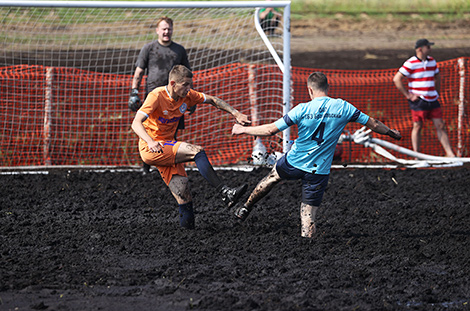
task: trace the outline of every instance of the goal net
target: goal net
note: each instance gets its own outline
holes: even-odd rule
[[[3,124],[0,134],[0,166],[82,165],[109,166],[141,165],[137,144],[138,138],[130,127],[134,114],[127,107],[137,55],[144,44],[156,40],[156,21],[162,16],[168,16],[174,20],[173,40],[186,48],[191,67],[194,73],[194,89],[221,98],[259,123],[271,122],[282,116],[286,97],[285,77],[274,56],[282,58],[285,53],[286,21],[281,20],[274,34],[269,37],[270,47],[256,28],[254,14],[258,5],[276,3],[280,12],[288,11],[289,2],[221,2],[216,2],[217,8],[210,2],[134,2],[48,1],[0,1],[0,11],[2,26],[0,33],[0,118]],[[199,105],[195,113],[186,117],[186,129],[178,133],[178,139],[203,146],[215,166],[248,162],[253,148],[253,139],[246,136],[231,137],[231,128],[235,119],[210,105]],[[263,139],[268,152],[282,151],[283,143],[282,135]],[[139,94],[144,94],[145,77]]]

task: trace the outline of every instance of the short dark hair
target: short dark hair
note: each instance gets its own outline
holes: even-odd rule
[[[159,18],[156,23],[156,27],[158,28],[159,24],[163,21],[167,22],[172,28],[173,26],[173,20],[170,18],[166,16],[163,16]]]
[[[308,86],[312,87],[313,89],[322,91],[326,93],[327,91],[328,93],[329,87],[328,80],[325,74],[321,72],[313,72],[308,78],[307,82]]]
[[[174,81],[179,83],[185,78],[193,78],[193,74],[191,70],[185,66],[183,65],[175,65],[170,71],[169,75],[169,79],[170,81]]]

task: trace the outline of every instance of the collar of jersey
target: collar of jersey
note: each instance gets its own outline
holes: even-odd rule
[[[429,61],[430,58],[429,57],[428,55],[424,61]],[[414,56],[420,61],[423,62],[423,60],[421,60],[418,56]]]
[[[165,88],[167,94],[170,99],[170,103],[176,103],[178,102],[174,100],[171,95],[166,85]]]

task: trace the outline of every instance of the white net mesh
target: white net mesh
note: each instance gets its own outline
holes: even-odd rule
[[[2,26],[0,33],[0,60],[1,100],[0,117],[4,125],[0,131],[1,166],[40,165],[131,165],[140,163],[137,146],[137,137],[129,128],[134,114],[128,110],[127,104],[136,57],[144,44],[156,40],[156,22],[162,15],[174,19],[173,40],[186,48],[191,66],[195,74],[194,89],[222,98],[235,108],[248,115],[255,110],[260,123],[272,121],[282,116],[282,74],[256,30],[254,23],[255,8],[107,8],[19,7],[0,7]],[[246,137],[231,137],[230,131],[233,120],[230,116],[208,105],[200,105],[194,114],[186,118],[186,129],[178,135],[179,139],[203,146],[215,165],[245,162],[251,154],[253,140]],[[276,51],[282,55],[282,20],[275,35],[270,38]],[[268,148],[280,150],[279,137],[266,140]],[[250,72],[255,87],[249,92]]]

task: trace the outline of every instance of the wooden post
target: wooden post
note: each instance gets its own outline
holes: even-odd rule
[[[51,125],[52,88],[53,72],[53,67],[47,67],[46,72],[45,100],[44,119],[44,131],[43,154],[43,161],[45,166],[51,165],[50,150]]]
[[[459,98],[458,121],[458,136],[457,153],[457,157],[462,157],[463,150],[462,135],[465,110],[465,58],[459,58],[458,61],[460,78],[459,85]]]

